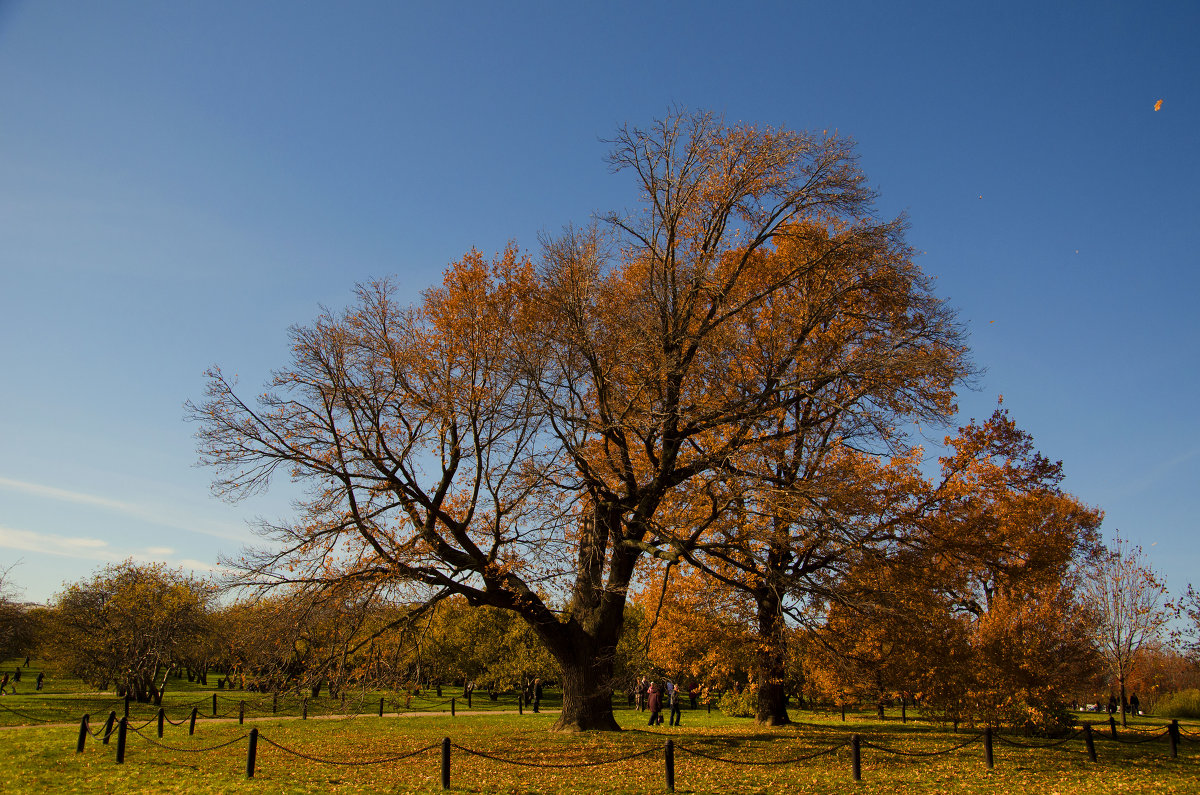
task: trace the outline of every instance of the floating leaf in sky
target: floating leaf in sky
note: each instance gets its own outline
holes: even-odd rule
[[[1157,113],[1163,106],[1163,100],[1160,99],[1155,102],[1154,109]]]

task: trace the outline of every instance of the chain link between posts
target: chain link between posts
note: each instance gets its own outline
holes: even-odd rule
[[[963,742],[945,749],[934,751],[907,751],[877,744],[865,739],[861,739],[861,746],[870,748],[894,755],[917,757],[931,757],[944,755],[963,748],[980,741],[984,738],[984,734],[978,734]]]
[[[847,741],[807,755],[780,760],[768,760],[764,761],[748,760],[735,760],[717,756],[682,745],[676,745],[674,749],[688,754],[713,761],[736,765],[759,766],[767,766],[791,764],[810,760],[834,753],[847,746],[851,743]]]
[[[240,742],[250,737],[248,732],[226,742],[217,745],[199,748],[187,748],[169,745],[146,736],[140,730],[129,728],[133,733],[150,744],[158,747],[177,752],[192,753],[202,753],[217,750]]]
[[[537,768],[579,768],[594,767],[617,763],[658,753],[661,749],[657,746],[645,750],[614,758],[605,760],[571,763],[552,763],[530,762],[502,757],[450,743],[451,747],[468,754],[510,765]]]
[[[1083,735],[1083,730],[1079,730],[1066,737],[1056,741],[1045,743],[1025,743],[1014,740],[997,733],[993,735],[994,740],[1000,743],[1008,746],[1032,749],[1052,748],[1061,746]]]
[[[381,764],[403,760],[441,747],[441,742],[433,744],[408,753],[395,755],[373,760],[341,760],[327,759],[310,755],[285,746],[272,740],[268,737],[260,733],[259,740],[296,757],[319,763],[343,766],[363,766]]]

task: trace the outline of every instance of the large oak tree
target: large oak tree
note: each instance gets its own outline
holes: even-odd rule
[[[292,523],[263,527],[276,543],[245,561],[247,583],[315,588],[387,585],[406,603],[460,594],[471,603],[514,610],[529,622],[561,666],[565,696],[558,729],[617,729],[611,708],[612,674],[630,584],[645,555],[675,560],[697,540],[692,531],[664,518],[665,509],[698,483],[715,480],[766,444],[786,444],[836,411],[837,389],[856,397],[860,421],[887,425],[896,409],[904,414],[913,391],[893,382],[898,346],[924,350],[936,364],[919,370],[943,391],[961,372],[962,345],[948,312],[932,297],[903,240],[903,222],[877,220],[850,142],[837,136],[723,123],[706,113],[675,113],[645,129],[622,127],[612,142],[611,165],[634,177],[641,202],[635,210],[545,239],[536,265],[511,250],[490,262],[474,252],[449,268],[442,287],[427,291],[420,306],[400,307],[386,282],[361,287],[356,305],[294,331],[293,358],[255,405],[214,369],[205,402],[195,407],[202,459],[218,468],[217,490],[231,497],[264,487],[280,467],[310,489],[301,515]],[[814,419],[797,413],[817,393]]]

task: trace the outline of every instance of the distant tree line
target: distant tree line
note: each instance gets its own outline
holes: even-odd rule
[[[173,676],[228,689],[335,697],[368,690],[393,692],[398,700],[417,691],[457,693],[470,689],[479,696],[528,691],[533,681],[559,682],[558,664],[534,632],[510,611],[468,605],[462,598],[448,598],[418,613],[409,605],[370,601],[320,601],[303,592],[220,602],[211,583],[159,565],[126,561],[66,587],[48,608],[26,609],[9,596],[0,602],[0,629],[5,632],[4,656],[39,654],[50,676],[67,675],[142,701],[159,703]],[[1070,709],[1101,700],[1124,685],[1148,710],[1162,697],[1200,685],[1200,658],[1193,645],[1200,636],[1193,601],[1183,613],[1192,630],[1176,637],[1184,652],[1168,647],[1161,631],[1151,631],[1118,669],[1103,648],[1112,631],[1092,600],[1093,583],[1116,576],[1113,551],[1092,558],[1093,568],[1067,570],[1055,556],[991,571],[953,572],[916,557],[881,571],[855,571],[855,600],[788,623],[782,690],[793,708],[904,708],[945,723],[1009,725],[1050,732],[1070,723]],[[753,598],[691,568],[662,566],[659,577],[646,579],[629,603],[616,664],[614,690],[631,698],[642,677],[668,677],[704,699],[741,714],[756,714],[761,640]],[[983,603],[967,604],[961,594],[974,593]],[[1126,545],[1123,563],[1140,562]]]

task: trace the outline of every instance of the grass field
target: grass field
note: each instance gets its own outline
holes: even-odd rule
[[[352,717],[283,718],[252,712],[243,726],[233,717],[214,719],[201,710],[194,737],[185,725],[166,725],[162,740],[157,739],[156,708],[132,706],[124,765],[116,764],[116,734],[108,745],[89,735],[83,754],[75,754],[80,709],[66,726],[33,725],[0,729],[5,761],[0,766],[0,792],[116,790],[123,792],[440,792],[440,743],[451,738],[451,788],[457,791],[509,793],[606,792],[665,792],[664,747],[667,738],[674,742],[677,793],[865,792],[1107,793],[1112,792],[1200,792],[1200,726],[1186,725],[1178,759],[1171,759],[1166,737],[1133,743],[1163,729],[1165,721],[1143,718],[1113,742],[1106,727],[1095,732],[1099,763],[1089,761],[1081,737],[1052,748],[1014,747],[1048,741],[1015,737],[996,738],[994,770],[986,769],[982,741],[935,756],[896,755],[867,744],[913,754],[933,754],[974,738],[971,732],[956,733],[917,722],[849,715],[848,720],[796,710],[792,717],[804,723],[781,729],[759,729],[749,720],[684,710],[683,728],[645,727],[645,714],[621,709],[617,717],[627,732],[568,735],[548,732],[554,714],[430,712],[414,717],[377,717],[378,696],[371,710]],[[30,686],[0,700],[1,725],[13,726],[13,711],[66,718],[66,706],[105,702],[118,707],[118,700],[64,684],[61,690],[34,695]],[[211,702],[212,688],[180,687],[165,708],[171,721],[186,722],[189,701]],[[862,782],[853,783],[848,739],[853,732],[863,737]],[[252,727],[260,731],[255,778],[245,778],[248,732]],[[218,691],[220,707],[256,695]],[[471,751],[534,765],[569,765],[565,767],[520,766],[475,755]],[[375,764],[360,764],[416,751],[410,758]],[[787,761],[841,746],[838,750],[804,761]],[[475,698],[496,710],[516,704],[493,703]],[[103,716],[95,718],[91,730],[100,733]],[[586,767],[635,754],[634,758]]]

